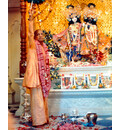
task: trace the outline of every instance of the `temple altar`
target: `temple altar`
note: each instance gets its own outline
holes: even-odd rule
[[[52,89],[51,87],[50,93],[48,99],[49,114],[52,115],[61,115],[61,113],[66,113],[71,114],[72,110],[75,109],[78,111],[79,115],[85,116],[84,115],[88,112],[95,112],[99,115],[112,115],[112,88],[98,88],[98,82],[96,86],[90,86],[90,88],[88,89],[84,89],[80,87],[77,88],[79,89],[65,89],[62,85],[62,77],[61,79],[61,88],[59,89],[54,89],[53,87],[54,85],[54,81],[52,84]],[[90,74],[92,75],[102,73],[105,75],[110,75],[112,70],[112,66],[95,66],[97,67],[92,66],[88,66],[86,67],[63,67],[59,68],[59,74],[64,74],[65,76],[69,76],[71,73],[72,75],[76,74],[76,75],[80,73],[81,74]],[[24,101],[24,97],[22,96],[25,91],[25,88],[22,87],[23,78],[15,78],[15,84],[16,82],[19,86],[20,90],[20,104],[19,108],[16,112],[16,116],[21,116],[22,114],[24,109],[22,105]],[[73,85],[77,85],[75,84],[75,79],[73,84]],[[89,79],[87,79],[88,81],[88,85],[89,83]]]

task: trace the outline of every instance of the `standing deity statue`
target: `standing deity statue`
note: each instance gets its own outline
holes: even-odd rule
[[[97,62],[97,57],[94,57],[94,52],[95,48],[97,51],[98,47],[98,30],[96,22],[97,22],[98,14],[97,16],[97,11],[95,7],[96,7],[95,4],[91,3],[89,3],[88,6],[83,9],[83,16],[84,24],[83,22],[84,32],[84,38],[81,49],[81,54],[84,55],[88,55],[89,57],[93,62],[93,63]]]
[[[53,36],[53,41],[56,42],[60,49],[61,57],[65,63],[70,63],[70,61],[73,61],[73,63],[77,61],[86,61],[90,63],[97,64],[105,64],[107,60],[108,50],[111,47],[110,44],[111,39],[107,36],[103,34],[99,29],[98,31],[97,22],[98,18],[100,14],[98,10],[96,9],[96,5],[92,3],[90,3],[82,10],[80,6],[76,6],[70,5],[67,6],[65,11],[64,14],[69,23],[68,24],[68,28],[63,31],[60,33]],[[83,15],[83,23],[81,23],[81,15]]]
[[[95,8],[95,4],[91,3],[89,3],[88,6],[89,7],[87,7],[83,10],[84,14],[82,15],[84,15],[85,29],[85,34],[87,42],[91,44],[95,47],[97,46],[98,42],[97,40],[98,36],[97,31],[98,31],[96,22],[97,22],[98,15],[97,14],[97,10]]]
[[[65,15],[69,23],[69,25],[67,29],[60,33],[53,36],[54,41],[58,43],[61,49],[62,54],[61,55],[62,58],[68,62],[72,61],[73,60],[78,60],[80,57],[79,53],[80,49],[81,35],[81,31],[82,25],[80,19],[80,13],[81,9],[80,6],[76,6],[76,7],[72,5],[68,5],[66,8],[64,15]]]
[[[90,59],[91,59],[93,63],[101,63],[102,61],[106,62],[107,58],[108,48],[110,48],[111,44],[110,46],[110,40],[111,42],[110,38],[105,35],[99,30],[98,31],[97,22],[98,18],[100,14],[100,10],[99,12],[96,8],[96,5],[92,3],[89,3],[88,6],[83,9],[83,14],[84,22],[83,27],[84,25],[84,34],[85,44],[83,41],[82,45],[86,44],[87,46],[83,48],[81,48],[81,55],[85,55],[85,50],[89,50],[89,54],[88,54]]]

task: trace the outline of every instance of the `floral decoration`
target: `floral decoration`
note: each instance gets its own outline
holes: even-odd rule
[[[73,89],[77,89],[79,88],[75,85],[74,85],[70,88]]]
[[[53,39],[53,36],[50,31],[48,32],[46,32],[45,30],[43,31],[45,35],[45,40],[44,41],[48,47],[48,50],[52,52],[52,54],[55,54],[53,55],[59,58],[61,57],[61,55],[59,49],[59,48],[55,42],[54,44],[52,37]]]
[[[58,74],[59,67],[53,67],[55,68],[51,67],[50,70],[50,74],[51,80],[55,79],[59,79],[60,77],[59,72]]]

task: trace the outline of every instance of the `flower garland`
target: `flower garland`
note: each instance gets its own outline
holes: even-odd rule
[[[105,83],[105,79],[104,78],[103,73],[101,73],[101,78],[103,85],[104,83],[105,88],[111,88],[112,86],[112,74],[110,75],[109,86]]]
[[[91,79],[90,74],[88,74],[89,81],[91,86],[96,86],[98,82],[98,74],[96,74],[96,80],[94,84]]]
[[[82,79],[83,80],[79,83],[78,84],[78,80],[75,73],[75,81],[77,85],[82,86],[82,85],[84,81],[84,73]]]
[[[85,41],[86,41],[87,48],[90,49],[90,53],[93,59],[96,58],[97,62],[99,61],[99,57],[100,57],[98,52],[98,41],[99,41],[99,36],[98,36],[98,28],[97,25],[95,25],[96,26],[96,30],[94,32],[96,38],[93,38],[93,39],[91,38],[92,40],[91,41],[88,39],[87,32],[86,32],[86,29],[87,29],[87,31],[91,31],[87,29],[87,25],[83,25],[84,29],[85,38],[87,39]],[[94,49],[92,50],[89,48],[88,44],[89,45],[88,42],[91,43],[94,45]],[[94,54],[94,50],[96,50],[96,53]],[[93,39],[95,39],[94,41]],[[93,42],[95,42],[95,44]],[[91,32],[90,35],[91,35]],[[95,28],[95,27],[94,27]],[[92,36],[91,36],[92,37]]]
[[[71,84],[71,80],[72,74],[70,74],[70,80],[68,85],[66,87],[65,85],[64,78],[64,74],[60,75],[62,76],[62,86],[66,89],[70,88]]]
[[[92,26],[89,25],[85,25],[85,28],[86,38],[88,42],[93,44],[95,47],[97,43],[97,37],[96,39],[97,35],[97,30],[96,32],[95,28],[93,24]],[[87,32],[91,32],[89,34],[90,34],[90,38],[89,39],[87,34],[89,33]],[[90,26],[90,27],[90,29],[87,28],[87,26]],[[91,33],[92,31],[93,33],[92,35]],[[91,41],[90,39],[91,37]]]
[[[68,30],[70,34],[71,38],[70,36],[70,40],[74,43],[75,42],[77,42],[77,38],[79,33],[79,29],[77,28],[79,28],[79,24],[77,23],[73,23],[75,24],[70,25]]]
[[[96,47],[97,47],[98,50],[98,39],[99,41],[98,36],[98,28],[96,24],[96,31],[94,31],[94,35],[96,35],[93,37],[97,37],[96,40],[94,40],[96,38],[91,38],[92,40],[90,41],[87,35],[87,32],[88,31],[91,31],[87,29],[87,25],[84,24],[83,26],[84,28],[84,32],[86,40],[86,44],[88,44],[87,41],[91,43]],[[93,42],[93,41],[95,41],[95,45]],[[91,33],[89,34],[91,35]],[[93,27],[92,26],[92,28],[93,28]],[[92,31],[93,31],[93,30],[92,29]],[[93,36],[91,36],[91,37],[92,37]],[[88,46],[87,45],[87,47],[88,47]],[[87,30],[87,31],[86,31],[86,30]]]

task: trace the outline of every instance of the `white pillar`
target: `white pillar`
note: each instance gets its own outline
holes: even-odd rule
[[[23,95],[25,90],[23,89],[26,89],[22,87],[23,78],[15,78],[14,80],[17,85],[18,83],[20,90],[20,104],[18,109],[15,114],[15,116],[21,116],[24,110],[24,106],[23,108],[22,103],[24,103],[24,97],[21,95]]]

